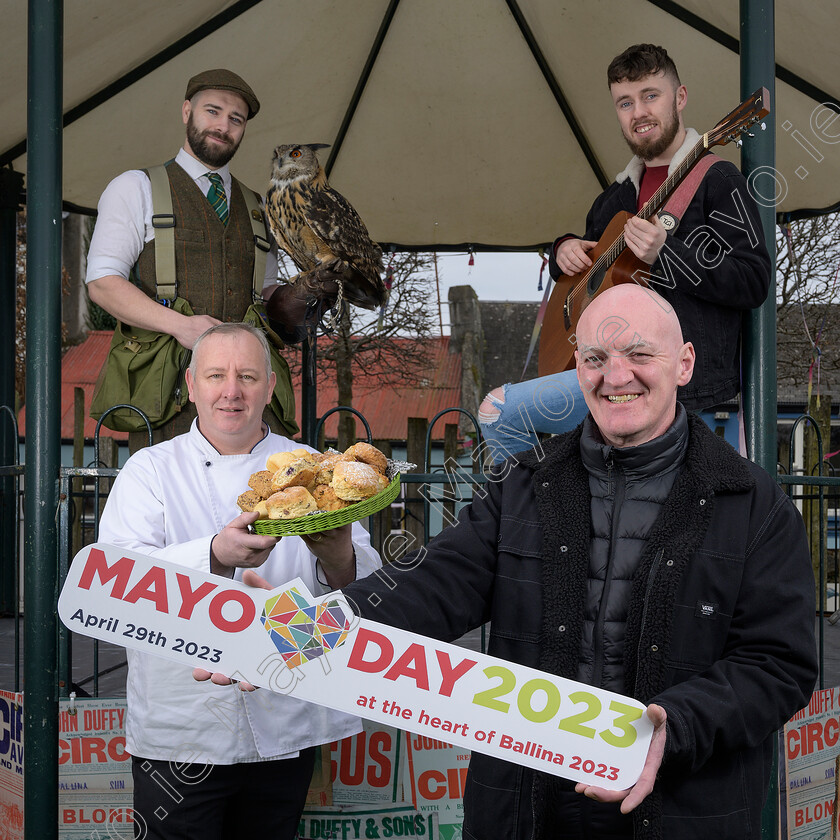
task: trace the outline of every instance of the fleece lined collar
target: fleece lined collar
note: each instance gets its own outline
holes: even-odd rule
[[[686,411],[689,428],[689,441],[684,468],[692,474],[693,481],[708,492],[744,492],[755,486],[747,461],[726,442],[710,430],[698,415]],[[574,430],[553,438],[543,445],[544,458],[539,460],[535,448],[517,456],[521,465],[533,471],[541,481],[544,476],[561,475],[567,471],[570,459],[580,461],[580,439],[583,427],[583,423]]]

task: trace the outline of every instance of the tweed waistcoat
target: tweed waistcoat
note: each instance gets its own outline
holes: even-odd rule
[[[195,314],[209,315],[225,322],[241,320],[252,301],[254,254],[254,238],[242,192],[243,187],[234,179],[228,201],[230,213],[227,225],[222,224],[205,196],[186,172],[174,160],[165,165],[170,184],[175,222],[175,261],[178,296],[188,300]],[[155,240],[146,243],[135,267],[136,277],[142,290],[151,297],[155,297]]]

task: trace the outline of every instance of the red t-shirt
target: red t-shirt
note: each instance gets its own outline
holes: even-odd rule
[[[669,165],[648,167],[646,166],[641,180],[637,204],[637,212],[641,209],[646,202],[664,182],[667,177]]]

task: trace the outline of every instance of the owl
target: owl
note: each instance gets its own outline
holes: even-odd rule
[[[279,246],[288,253],[302,274],[326,268],[344,280],[344,295],[352,303],[372,310],[384,304],[387,294],[381,275],[384,269],[381,249],[372,241],[364,224],[351,204],[328,184],[325,173],[316,156],[316,150],[329,147],[324,144],[288,144],[278,146],[274,151],[270,184],[266,194],[266,210],[271,230]]]

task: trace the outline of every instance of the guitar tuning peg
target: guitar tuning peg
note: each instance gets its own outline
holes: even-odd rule
[[[739,138],[739,139],[736,140],[734,144],[737,148],[741,148],[743,144],[743,140]]]
[[[760,127],[762,131],[766,130],[767,127],[765,123],[763,121],[760,125]]]
[[[751,132],[747,132],[747,136],[752,138],[755,137],[755,136],[756,135]]]

